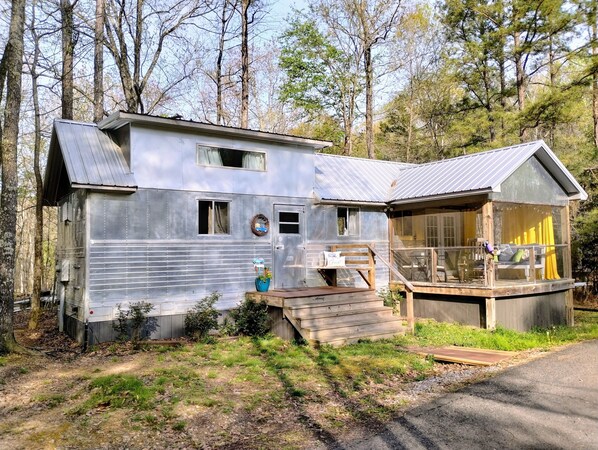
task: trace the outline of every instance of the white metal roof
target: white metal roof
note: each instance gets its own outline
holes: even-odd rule
[[[83,187],[97,189],[105,189],[135,191],[137,187],[135,179],[119,147],[111,140],[109,136],[99,130],[95,124],[83,123],[64,120],[55,120],[45,176],[45,200],[54,205],[57,200],[57,193],[60,187],[62,170],[65,169],[70,187]]]
[[[392,183],[399,175],[402,169],[413,166],[409,164],[325,154],[315,154],[315,186],[314,191],[317,198],[323,201],[328,201],[370,203],[383,203],[387,201],[390,187]]]
[[[483,193],[487,193],[497,190],[500,186],[511,174],[531,157],[535,155],[568,194],[570,199],[586,200],[587,194],[542,140],[522,144],[409,167],[402,170],[394,183],[388,202],[397,204],[423,200],[428,200],[453,196],[462,196]]]

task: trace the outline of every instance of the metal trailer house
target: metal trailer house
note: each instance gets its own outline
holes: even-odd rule
[[[264,294],[252,293],[272,305],[275,333],[289,337],[296,333],[312,341],[340,344],[364,337],[373,338],[392,336],[405,328],[380,301],[373,289],[389,286],[408,291],[407,316],[432,317],[490,327],[500,324],[519,329],[566,322],[568,315],[568,294],[574,285],[570,273],[568,201],[584,199],[587,195],[542,141],[424,165],[414,165],[319,154],[330,143],[297,137],[129,113],[117,112],[98,124],[55,120],[45,177],[45,202],[59,207],[57,259],[60,328],[81,342],[84,338],[84,323],[89,322],[89,343],[114,339],[112,324],[118,306],[140,301],[152,302],[158,326],[152,338],[180,337],[185,314],[197,301],[215,290],[223,294],[217,308],[227,311],[255,289],[252,259],[261,257],[274,272],[273,290]],[[346,258],[342,267],[331,267],[322,260],[322,251],[339,250]],[[484,251],[482,244],[488,241],[503,252],[495,256]]]

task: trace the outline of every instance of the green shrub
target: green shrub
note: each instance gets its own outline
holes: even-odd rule
[[[382,298],[384,306],[391,307],[393,310],[393,314],[400,315],[400,303],[403,299],[402,295],[398,291],[394,291],[386,287],[384,287],[378,291],[378,296]]]
[[[117,333],[117,339],[123,341],[130,340],[136,345],[140,340],[145,339],[150,336],[152,332],[158,328],[157,319],[148,317],[148,315],[154,308],[154,304],[147,302],[141,301],[131,303],[128,310],[123,310],[120,303],[117,306],[118,313],[115,321],[112,326]]]
[[[268,312],[268,306],[264,301],[258,302],[247,296],[244,301],[237,307],[230,311],[230,317],[234,320],[236,333],[243,335],[255,337],[262,337],[270,331],[270,318]]]
[[[214,292],[197,302],[193,308],[186,314],[184,323],[185,329],[185,334],[195,340],[201,341],[206,339],[210,330],[219,328],[217,320],[220,313],[214,308],[214,304],[221,298],[221,294]]]

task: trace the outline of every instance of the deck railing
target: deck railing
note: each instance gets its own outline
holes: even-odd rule
[[[535,244],[517,246],[513,245],[496,247],[502,253],[498,255],[488,254],[482,246],[436,247],[423,247],[391,249],[392,263],[402,276],[413,283],[423,283],[437,285],[457,284],[490,287],[500,284],[540,283],[545,281],[566,278],[571,278],[571,263],[568,245],[543,245]],[[391,281],[401,281],[391,273]]]

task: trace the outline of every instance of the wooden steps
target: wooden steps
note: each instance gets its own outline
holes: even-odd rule
[[[255,298],[265,300],[270,306],[282,307],[283,315],[307,341],[315,345],[328,344],[337,346],[355,342],[361,339],[377,339],[390,338],[406,331],[401,319],[393,315],[392,309],[384,306],[382,301],[373,290],[359,289],[340,291],[332,288],[326,291],[319,289],[312,296],[309,289],[305,289],[301,293],[295,292],[286,297],[284,292],[279,293],[275,291],[261,295],[257,293],[251,293]]]

